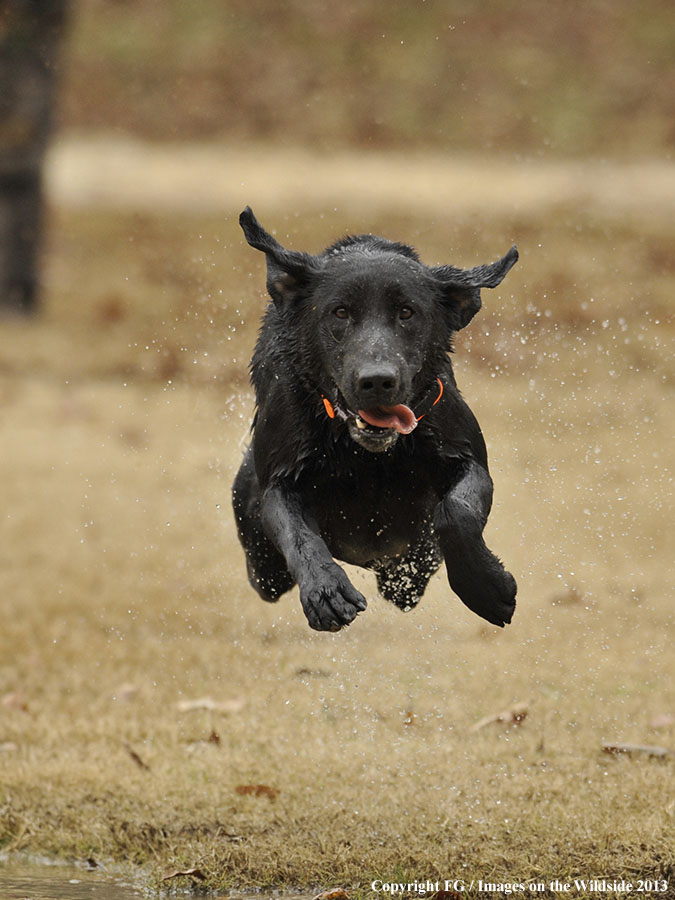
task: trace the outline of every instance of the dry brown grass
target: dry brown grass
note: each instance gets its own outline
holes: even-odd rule
[[[313,206],[279,226],[283,240],[314,250],[349,225],[416,242],[425,258],[468,265],[497,255],[517,238],[523,255],[501,296],[486,291],[487,309],[458,343],[457,376],[487,435],[496,490],[489,540],[520,579],[520,600],[514,623],[503,632],[484,625],[456,600],[439,574],[418,610],[405,616],[374,596],[371,577],[353,572],[371,604],[349,630],[335,635],[310,633],[294,595],[268,607],[249,590],[229,508],[229,486],[246,437],[250,406],[245,370],[262,304],[260,263],[242,246],[233,219],[66,210],[54,213],[44,317],[32,323],[3,322],[0,358],[0,478],[3,488],[0,546],[3,626],[0,635],[0,841],[4,848],[150,864],[154,872],[198,864],[214,886],[369,884],[373,877],[544,880],[555,877],[674,876],[672,759],[612,757],[601,752],[604,739],[673,746],[673,726],[653,727],[655,717],[675,711],[672,642],[672,548],[668,546],[667,465],[672,441],[667,358],[671,225],[576,213],[574,204],[529,214],[438,214],[433,223],[401,213],[353,223],[348,199],[324,220]],[[529,713],[520,726],[470,726],[521,701]],[[179,710],[178,702],[203,698],[244,701],[239,711]],[[248,784],[265,784],[279,793],[237,793]]]

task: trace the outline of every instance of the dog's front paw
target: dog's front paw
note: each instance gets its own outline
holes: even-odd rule
[[[337,631],[352,622],[358,613],[366,609],[367,603],[362,594],[354,588],[341,568],[335,564],[330,568],[309,579],[300,586],[300,599],[310,627],[319,631]]]

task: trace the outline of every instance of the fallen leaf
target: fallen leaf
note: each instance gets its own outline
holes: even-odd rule
[[[140,428],[129,427],[120,432],[119,435],[120,440],[137,450],[144,445],[146,440],[146,434]]]
[[[243,698],[234,698],[229,700],[217,701],[209,697],[205,697],[196,699],[179,701],[176,705],[179,712],[189,712],[203,710],[217,712],[226,714],[239,713],[246,703]]]
[[[581,593],[576,588],[572,587],[565,593],[556,595],[552,598],[551,603],[552,606],[563,606],[578,605],[582,603],[583,597]]]
[[[173,379],[183,370],[183,363],[179,353],[175,347],[171,346],[165,346],[162,351],[161,358],[158,363],[158,375],[163,380],[168,380]]]
[[[330,677],[332,673],[330,671],[323,669],[314,669],[307,667],[299,667],[294,674],[298,677],[318,677],[323,678]]]
[[[655,729],[660,729],[667,728],[675,724],[675,716],[669,713],[665,713],[656,716],[650,721],[649,726]]]
[[[658,746],[641,745],[625,743],[604,743],[602,747],[603,752],[612,755],[616,755],[627,754],[625,755],[641,754],[653,757],[663,758],[668,756],[673,752],[666,748]]]
[[[516,703],[509,709],[496,714],[486,716],[471,726],[470,731],[475,732],[491,724],[503,724],[509,726],[520,726],[527,716],[529,711],[526,703]]]
[[[130,746],[125,744],[124,746],[126,751],[135,764],[140,768],[146,771],[150,771],[150,768],[136,752]]]
[[[163,876],[161,880],[164,882],[179,877],[189,877],[199,881],[203,881],[206,880],[206,876],[201,869],[194,867],[189,869],[179,870],[174,870]]]
[[[316,895],[312,900],[349,900],[349,896],[343,889],[335,888],[326,890]]]
[[[129,702],[133,700],[138,690],[136,686],[130,683],[124,683],[114,692],[113,699],[125,702]]]
[[[239,785],[234,788],[236,792],[241,795],[252,795],[258,797],[263,796],[267,796],[270,800],[274,800],[280,792],[278,789],[262,784],[252,784],[248,785]]]
[[[22,691],[14,691],[4,695],[0,701],[5,708],[22,712],[28,712],[28,706]]]
[[[121,321],[125,316],[126,312],[126,308],[122,299],[115,295],[109,295],[103,301],[99,303],[97,312],[99,320],[105,324],[112,324]]]

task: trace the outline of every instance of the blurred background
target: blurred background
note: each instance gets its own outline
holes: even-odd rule
[[[0,834],[20,847],[64,852],[84,845],[147,859],[149,815],[180,843],[177,824],[225,803],[244,843],[228,849],[227,865],[241,883],[317,880],[319,858],[339,858],[341,878],[396,860],[396,823],[418,802],[431,830],[409,838],[410,862],[457,863],[456,842],[436,842],[436,821],[476,849],[466,865],[503,865],[504,852],[527,871],[527,846],[555,877],[560,859],[591,859],[612,874],[639,860],[665,859],[662,768],[627,769],[600,753],[601,738],[673,743],[671,486],[673,287],[675,264],[675,23],[671,0],[590,0],[543,4],[534,0],[370,0],[338,4],[307,0],[86,0],[42,4],[5,0],[0,7],[0,431],[4,515],[0,518],[1,678],[9,803],[0,813]],[[247,367],[265,302],[263,262],[243,241],[236,219],[246,203],[286,246],[316,252],[345,232],[374,232],[413,244],[426,262],[470,266],[495,259],[517,242],[521,261],[456,343],[457,381],[485,431],[497,491],[487,541],[519,579],[521,599],[512,627],[498,634],[464,610],[438,575],[419,609],[406,618],[376,599],[369,575],[351,573],[373,602],[344,635],[309,634],[295,595],[266,606],[249,590],[229,508],[229,486],[247,438],[252,406]],[[179,697],[242,697],[245,710],[225,735],[217,722],[161,716]],[[525,701],[530,711],[514,752],[497,735],[466,743],[466,731],[477,718]],[[233,781],[277,779],[289,800],[271,826],[232,789]],[[349,786],[343,778],[339,744],[359,732],[365,742],[349,745],[362,762]],[[543,760],[556,777],[536,786],[539,818],[521,807]],[[132,743],[153,766],[153,786],[130,765],[120,742]],[[316,808],[341,809],[320,847],[313,836]],[[585,806],[581,788],[603,772],[604,793]],[[208,738],[209,729],[219,737],[187,764],[186,745]],[[360,834],[359,855],[340,844],[342,830]],[[190,832],[197,856],[216,832]],[[426,796],[419,780],[431,774],[440,793]],[[101,790],[105,771],[107,808],[87,799]],[[514,767],[508,784],[502,779],[504,753]],[[383,741],[390,750],[387,764],[374,755]],[[127,706],[112,703],[124,683]],[[151,853],[170,854],[158,839]],[[614,810],[622,808],[620,841]]]
[[[534,0],[472,2],[365,2],[340,5],[296,0],[286,3],[205,0],[198,4],[92,0],[72,6],[72,21],[65,55],[60,120],[65,128],[113,130],[159,141],[206,140],[299,144],[320,150],[394,148],[505,154],[509,157],[594,157],[668,156],[675,142],[672,9],[667,2],[575,2],[548,6],[546,16]]]

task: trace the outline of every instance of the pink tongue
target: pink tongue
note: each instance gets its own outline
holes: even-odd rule
[[[373,426],[384,428],[393,428],[398,432],[402,434],[408,434],[412,432],[417,425],[417,420],[413,412],[406,406],[402,404],[389,407],[376,407],[366,410],[358,410],[359,416],[367,423]]]

